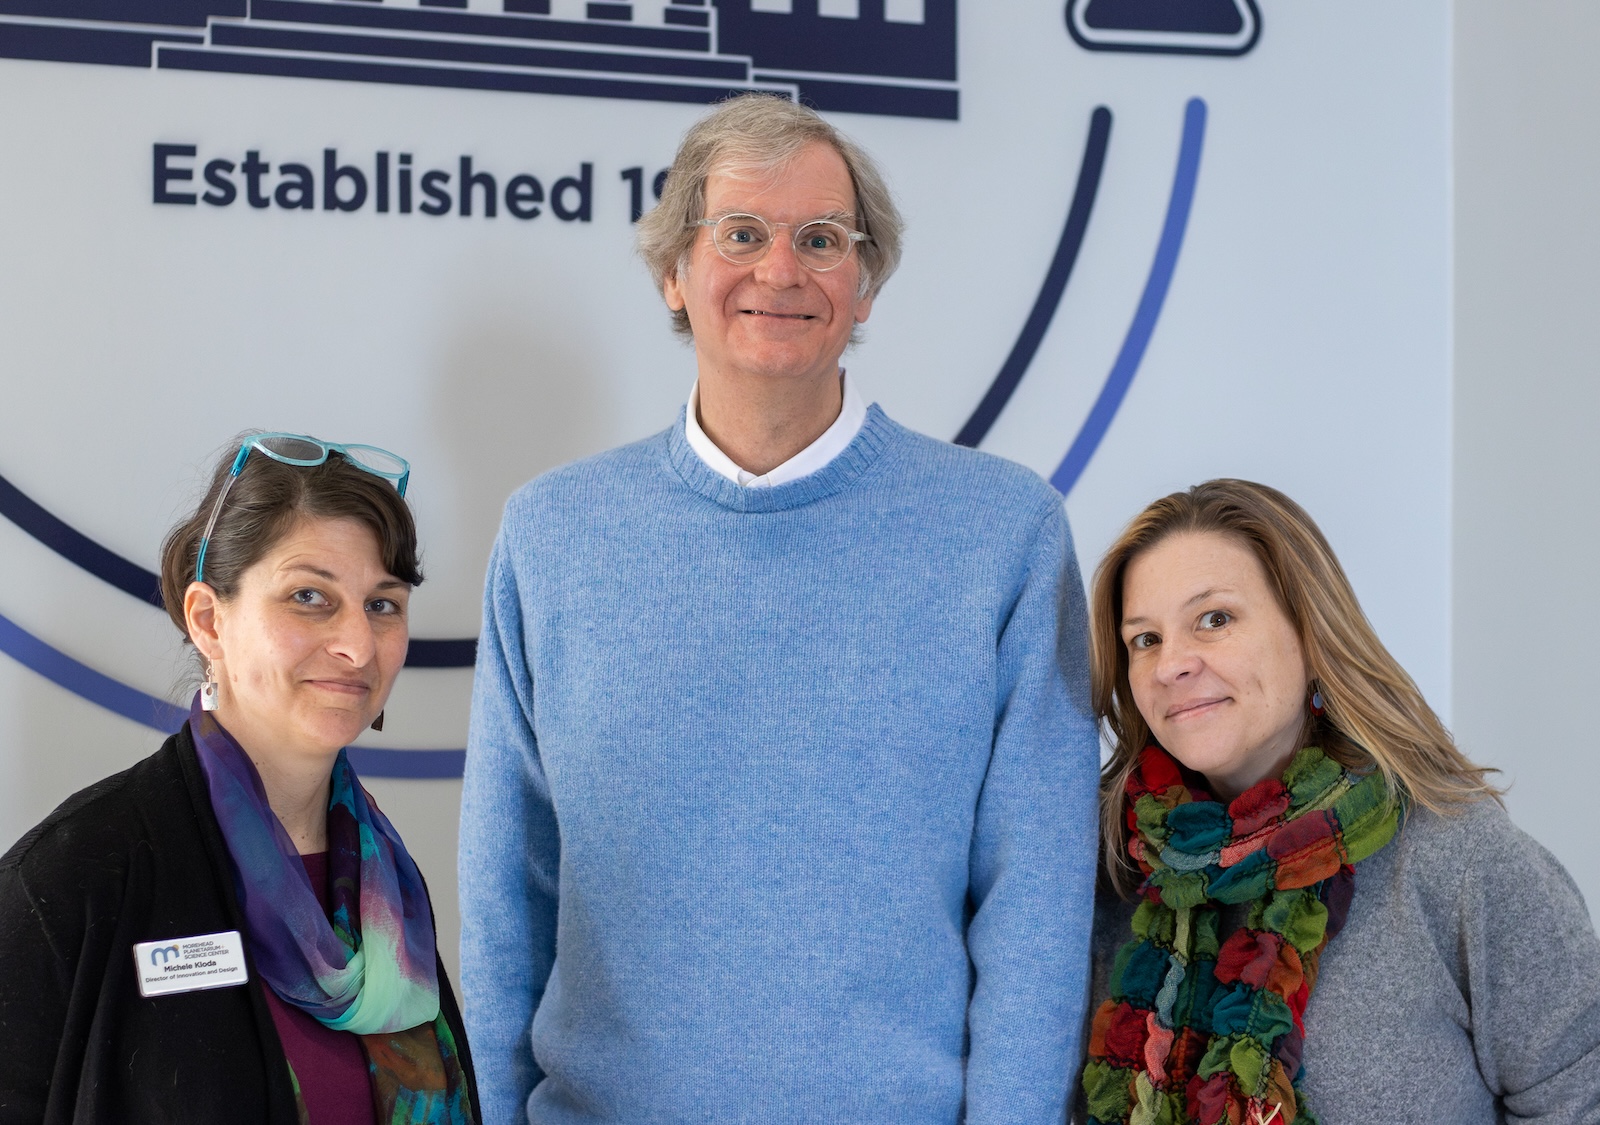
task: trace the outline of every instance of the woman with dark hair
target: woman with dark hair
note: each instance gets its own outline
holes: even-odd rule
[[[1279,491],[1242,480],[1214,480],[1154,502],[1135,518],[1100,563],[1091,600],[1094,702],[1113,748],[1101,779],[1105,887],[1096,909],[1094,1010],[1082,1090],[1090,1123],[1267,1125],[1313,1123],[1600,1122],[1600,944],[1578,891],[1557,861],[1510,823],[1482,769],[1464,757],[1411,679],[1378,640],[1332,550],[1308,514]]]
[[[199,655],[205,675],[186,724],[150,758],[75,795],[0,858],[0,1122],[234,1123],[475,1122],[476,1094],[460,1016],[438,955],[428,892],[396,831],[361,787],[342,749],[370,725],[381,729],[383,705],[406,656],[409,593],[421,580],[414,523],[403,497],[410,466],[374,446],[340,446],[298,434],[249,435],[218,464],[199,510],[168,534],[162,553],[162,587],[168,613]]]

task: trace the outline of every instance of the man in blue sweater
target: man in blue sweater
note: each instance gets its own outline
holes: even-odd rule
[[[1087,687],[1084,596],[1059,495],[1021,466],[911,433],[862,400],[838,361],[898,261],[900,218],[871,159],[812,112],[768,96],[724,102],[685,137],[658,208],[641,222],[640,247],[698,361],[698,382],[679,421],[657,436],[544,474],[511,497],[489,567],[464,790],[460,857],[465,1011],[487,1123],[1044,1124],[1061,1122],[1078,1061],[1095,857],[1098,752]]]

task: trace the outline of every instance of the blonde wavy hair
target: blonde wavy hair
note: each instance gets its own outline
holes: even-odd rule
[[[1153,741],[1151,730],[1135,704],[1128,675],[1128,655],[1120,632],[1125,571],[1132,560],[1176,533],[1212,533],[1230,536],[1250,549],[1262,565],[1279,602],[1296,629],[1314,687],[1323,694],[1324,714],[1316,718],[1309,711],[1301,745],[1316,745],[1347,768],[1357,772],[1381,771],[1393,794],[1442,814],[1501,792],[1485,779],[1490,770],[1467,760],[1410,677],[1378,639],[1332,549],[1311,517],[1289,497],[1268,486],[1238,479],[1216,479],[1156,500],[1137,515],[1107,552],[1096,571],[1091,598],[1092,698],[1113,750],[1100,778],[1101,826],[1106,868],[1119,892],[1130,894],[1140,878],[1125,848],[1126,784],[1142,749]]]

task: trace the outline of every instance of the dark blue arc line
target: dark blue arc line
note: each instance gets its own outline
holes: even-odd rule
[[[158,607],[164,606],[158,576],[87,537],[48,511],[0,475],[0,513],[37,540],[96,577],[142,601]],[[433,668],[471,667],[475,664],[476,638],[438,640],[413,638],[407,653],[406,666]]]
[[[1186,105],[1182,138],[1166,217],[1146,285],[1121,348],[1106,381],[1066,455],[1050,478],[1053,486],[1065,496],[1070,493],[1104,437],[1137,372],[1159,318],[1173,276],[1185,236],[1199,170],[1208,110],[1204,101],[1195,96]]]
[[[953,443],[974,448],[981,443],[1009,401],[1031,363],[1053,319],[1077,259],[1100,184],[1112,123],[1111,110],[1101,105],[1091,113],[1089,130],[1074,193],[1062,235],[1035,303],[1005,363]]]
[[[186,722],[189,710],[120,682],[66,655],[0,614],[0,649],[24,666],[86,700],[165,735],[175,732]],[[466,750],[400,750],[349,746],[348,755],[358,774],[369,777],[412,778],[453,778],[462,776]]]
[[[158,607],[164,604],[157,576],[87,537],[46,510],[0,475],[0,513],[43,544],[87,571],[138,599]]]
[[[453,639],[430,639],[414,638],[409,641],[405,667],[445,668],[474,667],[476,658],[477,638]]]

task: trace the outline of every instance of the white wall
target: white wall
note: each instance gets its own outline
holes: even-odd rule
[[[660,168],[699,109],[692,105],[0,59],[0,474],[73,526],[148,569],[218,446],[246,425],[372,442],[408,455],[429,577],[412,606],[417,637],[463,637],[475,633],[484,561],[505,494],[542,468],[661,429],[675,416],[693,377],[693,356],[671,339],[659,300],[635,259],[622,168]],[[1128,338],[1167,212],[1188,102],[1202,98],[1208,113],[1192,211],[1165,304],[1128,395],[1068,501],[1082,559],[1090,567],[1129,515],[1157,495],[1212,476],[1240,475],[1275,483],[1303,502],[1327,531],[1380,633],[1443,714],[1451,711],[1450,528],[1450,0],[1349,0],[1337,6],[1268,0],[1260,46],[1240,59],[1088,52],[1069,38],[1060,3],[960,4],[960,121],[841,114],[840,124],[883,160],[910,222],[905,264],[881,297],[850,371],[895,418],[937,436],[954,436],[1013,346],[1053,256],[1096,106],[1115,114],[1100,190],[1073,275],[1025,380],[982,445],[1050,475],[1078,432]],[[152,144],[196,144],[204,161],[258,150],[275,164],[415,151],[419,170],[470,154],[483,170],[557,177],[594,165],[594,221],[385,214],[222,205],[170,206],[152,200]],[[166,618],[0,519],[0,614],[64,654],[145,693],[185,699],[193,682]],[[0,657],[0,850],[73,790],[150,752],[157,735]],[[456,782],[368,779],[432,881],[447,961],[454,947]],[[418,749],[463,746],[470,674],[463,668],[403,672],[375,747]]]
[[[1455,355],[1453,544],[1454,730],[1467,753],[1502,770],[1513,819],[1563,859],[1599,918],[1600,874],[1588,860],[1592,850],[1595,681],[1600,669],[1600,597],[1595,586],[1600,559],[1600,387],[1595,368],[1600,352],[1600,132],[1600,6],[1586,0],[1457,0],[1455,8]]]

